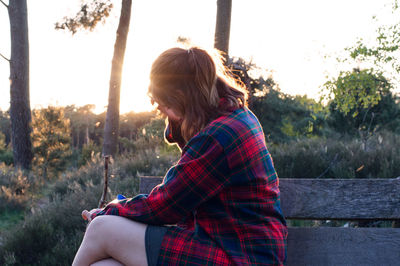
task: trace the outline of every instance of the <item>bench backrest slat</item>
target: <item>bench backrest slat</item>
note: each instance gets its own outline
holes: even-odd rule
[[[387,219],[400,220],[400,179],[340,179],[280,179],[281,200],[283,212],[288,219],[367,219]],[[287,265],[291,266],[306,265],[322,265],[326,266],[347,265],[400,265],[400,228],[355,228],[329,227],[305,228],[289,227],[288,242],[288,252]],[[140,177],[140,193],[149,193],[153,187],[162,182],[162,177]]]
[[[400,220],[400,179],[282,179],[280,181],[281,199],[282,211],[287,219],[334,220]],[[141,193],[149,193],[153,187],[162,182],[162,177],[141,177],[140,188]]]
[[[330,219],[347,220],[360,220],[364,219],[377,220],[391,220],[400,219],[400,179],[280,179],[281,200],[282,210],[286,218],[291,219],[299,219],[326,220]]]

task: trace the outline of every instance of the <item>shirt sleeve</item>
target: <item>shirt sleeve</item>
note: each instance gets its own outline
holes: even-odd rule
[[[220,143],[211,136],[205,134],[198,135],[191,139],[183,150],[182,157],[176,165],[169,169],[164,179],[163,183],[157,186],[147,195],[142,194],[130,199],[126,199],[108,204],[98,215],[116,215],[126,217],[141,222],[149,224],[174,224],[180,221],[186,217],[201,204],[218,194],[229,182],[229,169],[224,150]]]

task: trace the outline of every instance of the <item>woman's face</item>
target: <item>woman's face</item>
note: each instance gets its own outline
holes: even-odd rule
[[[172,108],[169,107],[154,99],[151,99],[152,104],[156,104],[157,106],[157,110],[162,113],[161,114],[166,116],[171,121],[178,122],[182,121],[182,117]]]

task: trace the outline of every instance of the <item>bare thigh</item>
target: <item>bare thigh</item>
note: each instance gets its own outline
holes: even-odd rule
[[[124,265],[117,261],[111,258],[107,259],[105,259],[94,263],[90,265],[93,266],[124,266]]]
[[[97,217],[89,224],[80,248],[79,249],[74,261],[74,265],[88,265],[108,258],[112,258],[125,265],[147,265],[146,251],[145,246],[145,234],[147,225],[133,221],[123,217],[107,215]]]

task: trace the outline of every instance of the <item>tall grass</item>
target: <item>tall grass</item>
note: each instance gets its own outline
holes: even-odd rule
[[[102,191],[103,167],[100,156],[95,156],[87,165],[77,170],[65,172],[61,179],[48,188],[47,195],[49,199],[49,203],[33,207],[31,213],[25,216],[24,221],[5,234],[3,244],[0,248],[0,265],[70,265],[82,239],[86,224],[81,217],[81,210],[96,208]],[[144,150],[135,156],[125,156],[112,163],[110,171],[109,192],[109,200],[115,198],[117,194],[123,194],[128,197],[132,197],[138,193],[138,174],[149,175],[160,175],[166,172],[168,168],[177,158],[173,155],[165,155],[152,150]]]
[[[31,173],[26,172],[19,170],[15,170],[13,167],[5,165],[3,162],[0,166],[0,213],[6,211],[13,211],[17,210],[21,211],[26,209],[34,196],[31,192],[36,186],[35,181],[35,176]]]
[[[0,203],[0,208],[13,208],[27,211],[24,220],[4,234],[0,250],[0,265],[70,265],[82,239],[85,228],[85,223],[81,217],[81,210],[97,207],[102,190],[103,168],[102,160],[99,155],[94,155],[86,165],[77,170],[70,170],[63,173],[57,181],[48,186],[46,191],[41,193],[41,197],[48,200],[31,205],[25,203],[39,198],[26,192],[35,186],[35,176],[17,171],[5,166],[0,167],[0,186],[5,188],[0,193],[0,199],[7,203]],[[269,146],[280,178],[392,178],[400,176],[400,136],[389,133],[382,133],[370,138],[367,142],[353,139],[327,139],[319,138],[299,140],[291,143]],[[123,194],[128,197],[132,197],[138,193],[138,175],[163,175],[167,170],[178,158],[177,150],[173,147],[160,144],[162,140],[151,136],[146,140],[140,139],[135,142],[135,155],[125,154],[111,164],[110,175],[109,200],[113,199],[117,194]],[[25,194],[16,195],[17,188]]]
[[[366,142],[358,139],[330,139],[318,138],[304,139],[284,144],[276,145],[271,145],[269,149],[274,161],[278,175],[282,178],[395,178],[400,176],[400,136],[392,133],[383,132],[369,138]]]

